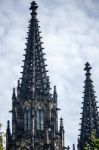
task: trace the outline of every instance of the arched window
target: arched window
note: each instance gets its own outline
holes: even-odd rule
[[[31,112],[29,108],[30,107],[26,107],[24,111],[24,131],[27,131],[31,129]]]
[[[37,122],[36,120],[37,124],[37,130],[44,130],[44,111],[40,109],[38,110],[37,111],[36,115],[37,119],[36,117]]]

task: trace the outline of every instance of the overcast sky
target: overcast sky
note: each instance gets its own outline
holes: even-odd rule
[[[78,130],[79,128],[82,97],[83,88],[84,84],[83,82],[85,78],[83,68],[84,70],[84,64],[88,61],[91,65],[93,67],[92,72],[92,78],[94,82],[96,92],[96,96],[99,96],[99,48],[99,0],[36,0],[39,6],[38,13],[38,20],[39,18],[41,28],[39,29],[42,31],[41,36],[43,37],[42,41],[45,43],[43,45],[45,49],[50,79],[52,88],[54,84],[57,85],[58,97],[58,104],[61,109],[59,113],[59,117],[63,116],[64,120],[65,134],[66,138],[65,139],[66,145],[72,145],[73,143],[77,143],[77,140],[79,132]],[[17,81],[19,77],[21,77],[20,73],[21,69],[23,56],[27,34],[28,28],[28,22],[30,18],[30,13],[29,9],[31,0],[0,0],[0,120],[3,124],[5,131],[6,123],[7,119],[11,119],[11,114],[8,114],[8,111],[11,110],[11,104],[12,88],[17,85]]]

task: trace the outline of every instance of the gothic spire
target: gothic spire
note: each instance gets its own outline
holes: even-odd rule
[[[12,102],[12,128],[11,141],[10,138],[9,123],[8,121],[7,136],[7,150],[15,149],[16,150],[20,149],[35,150],[54,150],[59,149],[61,150],[66,149],[64,141],[64,132],[63,121],[61,118],[60,125],[60,130],[59,132],[58,125],[58,110],[61,110],[56,106],[58,106],[57,101],[57,93],[56,86],[54,86],[54,90],[52,95],[50,92],[50,85],[49,78],[47,74],[46,65],[44,57],[45,54],[44,54],[41,40],[39,26],[39,22],[37,19],[37,9],[38,7],[35,1],[33,1],[30,8],[31,14],[31,18],[29,22],[27,41],[25,51],[23,63],[22,78],[18,81],[16,91],[15,88],[13,89]],[[68,150],[71,148],[67,147]]]
[[[92,134],[95,133],[98,138],[99,136],[99,119],[98,112],[96,104],[97,102],[96,103],[96,98],[94,89],[93,82],[91,79],[91,75],[90,71],[92,68],[88,62],[85,64],[85,68],[84,70],[86,71],[85,76],[86,76],[84,90],[84,95],[83,100],[84,98],[83,104],[82,111],[81,115],[82,113],[81,123],[80,136],[78,145],[79,149],[80,150],[84,149],[85,145],[88,144],[90,145],[90,139]]]
[[[14,100],[12,101],[16,100],[16,97],[15,88],[13,88],[12,100]]]
[[[31,18],[29,22],[30,23],[28,28],[29,28],[27,40],[25,52],[24,57],[25,55],[25,59],[22,61],[24,62],[22,76],[20,88],[21,92],[21,95],[19,96],[26,98],[24,99],[28,99],[32,97],[33,97],[34,93],[37,96],[41,97],[44,96],[49,95],[50,88],[49,77],[48,78],[47,73],[45,61],[44,57],[45,53],[43,53],[43,49],[40,34],[39,28],[40,28],[38,24],[39,21],[37,19],[37,9],[38,7],[35,1],[34,0],[31,4],[30,11],[31,9]]]

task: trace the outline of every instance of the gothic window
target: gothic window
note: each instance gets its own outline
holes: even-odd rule
[[[26,107],[24,111],[24,131],[27,131],[31,129],[31,113],[29,107]]]
[[[37,124],[37,130],[44,130],[44,111],[40,109],[38,110],[37,111],[37,122],[36,120]]]

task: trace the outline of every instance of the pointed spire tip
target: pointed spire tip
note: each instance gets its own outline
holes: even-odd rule
[[[15,89],[14,87],[13,90],[12,99],[15,100],[16,96]]]
[[[31,4],[30,10],[37,10],[38,6],[36,2],[33,0],[33,2]]]
[[[92,68],[89,63],[88,61],[85,65],[85,66],[84,70],[89,71],[91,70],[89,69],[93,69]]]

